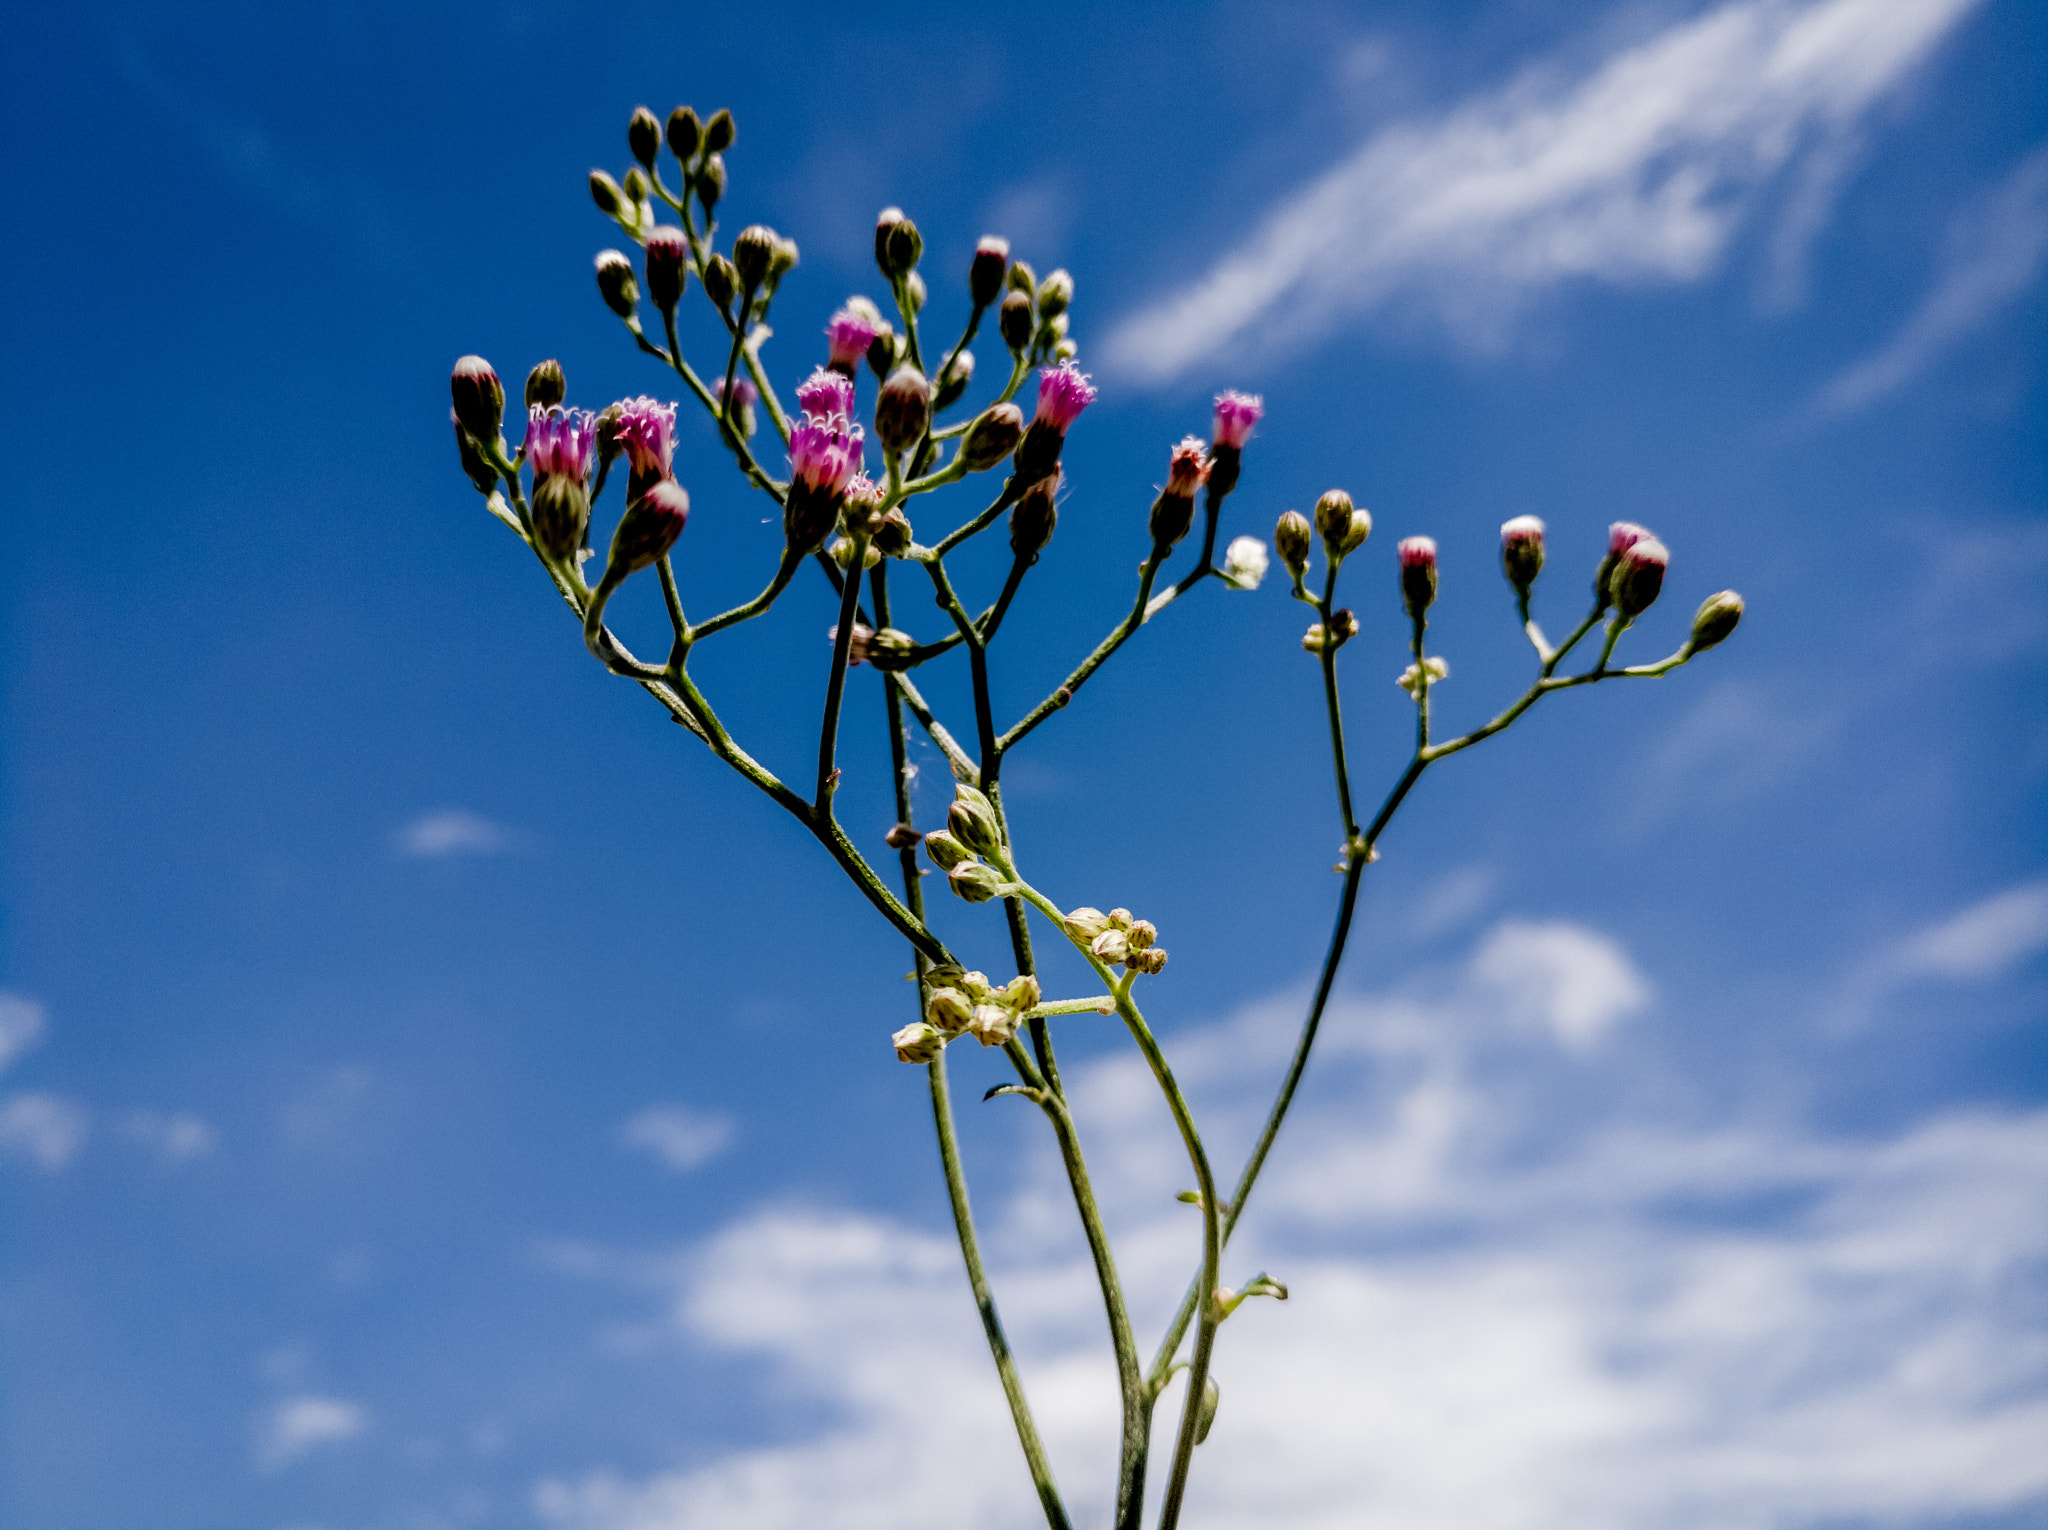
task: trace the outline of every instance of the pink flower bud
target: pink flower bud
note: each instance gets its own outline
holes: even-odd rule
[[[994,303],[1002,295],[1007,269],[1010,246],[1008,240],[989,234],[978,242],[971,264],[969,278],[971,298],[976,308],[984,309]]]
[[[595,416],[585,410],[566,410],[558,405],[548,409],[536,405],[531,408],[525,442],[526,459],[538,479],[560,476],[581,482],[587,479],[594,448]]]
[[[635,477],[651,481],[670,476],[674,444],[676,404],[662,404],[647,395],[620,402],[616,437],[618,444],[628,454]]]
[[[1526,593],[1543,567],[1545,556],[1545,526],[1542,520],[1532,515],[1524,515],[1508,520],[1501,528],[1502,564],[1510,583],[1518,590]]]
[[[645,266],[649,295],[664,316],[673,313],[683,294],[688,264],[688,241],[683,229],[672,225],[659,225],[649,232],[645,241]]]
[[[1623,554],[1637,542],[1654,535],[1639,524],[1625,522],[1612,523],[1607,553],[1596,571],[1594,583],[1596,611],[1603,611],[1611,604],[1613,575]]]
[[[497,439],[504,411],[504,393],[502,385],[490,363],[480,356],[469,355],[457,361],[451,375],[451,393],[456,419],[477,442],[487,446]]]
[[[1208,479],[1209,467],[1205,444],[1190,434],[1173,448],[1170,458],[1167,492],[1189,498]]]
[[[615,579],[650,566],[671,551],[686,525],[689,509],[688,494],[671,478],[658,479],[629,504],[613,536],[605,578]]]
[[[1404,605],[1412,618],[1419,622],[1436,597],[1438,577],[1437,568],[1437,546],[1433,539],[1422,535],[1402,539],[1397,548]]]
[[[1648,609],[1658,597],[1669,563],[1669,552],[1663,543],[1653,536],[1646,535],[1633,541],[1619,554],[1610,582],[1610,597],[1619,615],[1630,622]]]

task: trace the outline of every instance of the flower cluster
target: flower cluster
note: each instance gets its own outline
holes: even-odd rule
[[[645,482],[672,477],[672,461],[675,443],[676,404],[663,404],[646,395],[620,402],[617,408],[616,441],[629,458],[636,485],[632,497],[637,497]]]
[[[1003,893],[1009,885],[1007,878],[981,858],[1002,856],[1004,846],[1002,831],[992,801],[977,788],[956,782],[955,799],[948,813],[948,828],[924,835],[925,850],[937,868],[946,874],[951,891],[969,903],[983,903]]]
[[[1062,923],[1069,938],[1107,966],[1121,965],[1132,972],[1156,975],[1167,963],[1168,953],[1156,945],[1158,930],[1149,920],[1134,919],[1128,909],[1116,908],[1106,913],[1091,907],[1081,907],[1066,914]]]
[[[1041,1001],[1042,993],[1037,977],[1023,974],[997,989],[983,973],[948,964],[931,968],[926,975],[925,1021],[912,1023],[891,1036],[898,1060],[922,1063],[931,1061],[952,1039],[970,1034],[985,1047],[1001,1046],[1011,1040],[1026,1014]]]

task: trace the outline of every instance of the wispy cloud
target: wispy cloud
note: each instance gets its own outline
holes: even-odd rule
[[[2032,151],[1992,193],[1958,215],[1950,229],[1939,276],[1931,292],[1887,344],[1841,373],[1821,393],[1816,405],[1823,414],[1848,414],[1906,386],[1956,343],[1976,331],[2031,290],[2048,264],[2048,145]]]
[[[0,1072],[4,1072],[19,1057],[39,1043],[47,1029],[46,1012],[39,1002],[15,993],[0,992]]]
[[[2034,1300],[2048,1244],[2048,1113],[1953,1112],[1875,1140],[1735,1122],[1678,1125],[1661,1097],[1594,1113],[1546,1104],[1527,1084],[1548,1069],[1601,1067],[1608,1050],[1571,1016],[1621,1017],[1648,987],[1622,949],[1594,930],[1525,923],[1497,927],[1433,987],[1345,1005],[1328,1020],[1329,1049],[1227,1263],[1227,1282],[1265,1267],[1289,1282],[1294,1300],[1235,1316],[1217,1352],[1222,1411],[1199,1460],[1194,1500],[1203,1524],[1230,1530],[1469,1527],[1473,1530],[1792,1530],[1818,1523],[1934,1524],[2048,1507],[2048,1359]],[[607,1470],[541,1485],[538,1506],[562,1530],[671,1530],[711,1523],[760,1530],[1029,1526],[1036,1513],[949,1238],[868,1215],[780,1208],[747,1217],[680,1259],[620,1261],[628,1285],[662,1282],[672,1320],[701,1342],[769,1360],[783,1391],[824,1404],[823,1425],[642,1479]],[[1114,1462],[1115,1386],[1101,1351],[1101,1312],[1051,1163],[1034,1153],[1022,1186],[982,1212],[999,1300],[1075,1521],[1101,1522]],[[1192,1214],[1171,1200],[1188,1173],[1142,1065],[1122,1057],[1069,1073],[1139,1323],[1154,1329],[1179,1294],[1199,1240]],[[1291,1035],[1292,1006],[1269,1005],[1171,1042],[1174,1064],[1223,1141],[1248,1140]],[[1530,1027],[1498,1004],[1509,972],[1558,974]],[[1605,1082],[1623,1097],[1636,1063],[1615,1056]]]
[[[81,1105],[56,1094],[38,1091],[18,1093],[0,1103],[0,1148],[26,1157],[46,1171],[56,1171],[69,1162],[83,1146],[90,1132],[90,1115]]]
[[[1788,239],[1810,239],[1868,111],[1931,51],[1977,0],[1733,0],[1651,36],[1575,76],[1549,70],[1457,107],[1439,119],[1385,127],[1317,181],[1282,202],[1199,280],[1125,321],[1107,341],[1106,362],[1136,382],[1166,383],[1213,359],[1289,347],[1401,299],[1406,311],[1430,310],[1465,339],[1489,343],[1533,296],[1575,280],[1627,284],[1691,282],[1711,272],[1768,187],[1796,166]]]
[[[217,1135],[210,1123],[193,1113],[140,1109],[129,1112],[121,1123],[122,1135],[158,1156],[165,1164],[178,1165],[205,1156],[216,1147]]]
[[[628,1118],[617,1131],[620,1144],[646,1153],[672,1172],[684,1172],[702,1165],[724,1151],[735,1135],[735,1122],[722,1112],[696,1110],[673,1104],[651,1105]]]
[[[293,1463],[317,1447],[335,1444],[357,1437],[369,1427],[370,1418],[367,1410],[357,1403],[331,1397],[308,1395],[285,1400],[262,1416],[257,1425],[257,1463],[272,1471]]]
[[[1835,1024],[1848,1031],[1866,1023],[1887,998],[1912,985],[1928,982],[1966,983],[1985,982],[2005,975],[2048,948],[2048,879],[2036,879],[2013,887],[1899,937],[1860,962],[1843,981],[1834,1009]]]
[[[400,831],[397,842],[400,853],[408,857],[435,858],[458,855],[498,853],[511,847],[512,835],[505,828],[467,809],[457,807],[433,811],[416,818]]]

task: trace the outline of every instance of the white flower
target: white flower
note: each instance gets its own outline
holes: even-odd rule
[[[1433,656],[1425,659],[1423,668],[1427,675],[1427,681],[1423,682],[1418,677],[1417,665],[1410,664],[1397,679],[1397,684],[1419,699],[1422,683],[1433,684],[1448,678],[1449,672],[1447,663],[1443,658]]]
[[[1229,544],[1221,574],[1231,588],[1251,590],[1258,588],[1269,567],[1268,549],[1263,541],[1251,536],[1240,536]]]

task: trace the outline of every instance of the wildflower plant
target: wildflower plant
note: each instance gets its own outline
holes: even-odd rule
[[[1141,556],[1130,609],[1051,692],[1001,727],[987,661],[1015,597],[1058,529],[1064,442],[1098,397],[1071,331],[1075,284],[1064,270],[1040,278],[999,236],[982,237],[966,261],[965,319],[950,347],[932,347],[922,235],[899,208],[882,212],[873,245],[889,308],[856,296],[830,317],[820,360],[784,402],[762,358],[772,304],[799,251],[775,230],[753,224],[719,246],[733,119],[679,107],[663,125],[643,107],[628,126],[634,166],[621,177],[593,170],[590,192],[640,258],[609,248],[595,258],[599,293],[641,350],[709,415],[740,474],[781,509],[782,549],[758,596],[693,622],[675,568],[690,509],[675,463],[677,404],[643,395],[594,411],[569,405],[562,367],[544,360],[526,378],[523,444],[507,446],[503,385],[481,357],[463,357],[450,378],[461,466],[494,515],[532,551],[604,668],[640,687],[722,761],[809,832],[914,956],[917,1012],[887,1040],[899,1060],[926,1069],[940,1158],[967,1275],[1031,1479],[1051,1527],[1069,1523],[983,1268],[948,1091],[946,1049],[967,1041],[1002,1052],[1015,1078],[989,1092],[1027,1100],[1050,1126],[1100,1287],[1122,1400],[1115,1526],[1131,1530],[1143,1519],[1156,1405],[1177,1373],[1187,1380],[1159,1500],[1162,1530],[1178,1523],[1195,1455],[1218,1415],[1212,1363],[1224,1325],[1251,1296],[1287,1297],[1287,1287],[1263,1274],[1226,1286],[1226,1254],[1300,1084],[1347,947],[1363,874],[1389,824],[1426,770],[1501,733],[1552,693],[1616,680],[1660,678],[1727,638],[1744,610],[1732,591],[1708,597],[1678,650],[1652,663],[1619,664],[1619,643],[1661,593],[1671,555],[1645,527],[1616,523],[1592,581],[1590,610],[1554,645],[1530,611],[1548,553],[1544,523],[1524,514],[1502,526],[1501,561],[1537,669],[1528,687],[1490,720],[1457,735],[1437,730],[1432,695],[1450,669],[1427,645],[1439,575],[1437,543],[1417,534],[1398,543],[1393,578],[1374,572],[1353,599],[1400,599],[1409,622],[1408,667],[1396,678],[1414,711],[1414,747],[1369,817],[1355,799],[1339,689],[1339,654],[1361,629],[1338,586],[1369,544],[1374,520],[1341,489],[1278,518],[1271,540],[1294,597],[1314,613],[1300,644],[1321,670],[1341,832],[1333,932],[1294,1050],[1250,1158],[1225,1182],[1144,1011],[1169,960],[1156,925],[1113,903],[1115,886],[1041,889],[1013,837],[1001,790],[1003,765],[1146,625],[1213,580],[1225,590],[1257,591],[1270,567],[1266,542],[1241,533],[1216,551],[1263,405],[1257,396],[1228,391],[1216,399],[1209,432],[1168,447],[1150,514],[1101,537]],[[1055,1053],[1060,1020],[1080,1014],[1117,1015],[1152,1074],[1188,1157],[1201,1229],[1188,1291],[1148,1359],[1139,1347]],[[697,646],[768,614],[809,563],[837,597],[814,770],[772,769],[733,737],[690,671]],[[864,662],[879,672],[887,732],[896,821],[881,846],[857,845],[835,813],[848,669]],[[1015,972],[1005,978],[967,969],[933,926],[920,853],[951,895],[1006,921]],[[665,659],[639,658],[605,623],[606,605],[627,579],[649,570],[659,582],[673,636]],[[956,589],[947,558],[1007,516],[1011,564],[998,594],[985,606]],[[913,726],[926,734],[950,766],[955,790],[943,826],[915,822],[908,760]],[[949,728],[916,683],[922,666],[966,659],[975,715]],[[1041,985],[1033,938],[1070,942],[1100,991],[1050,997]],[[921,636],[894,623],[892,580],[926,584],[951,630]],[[693,281],[702,298],[714,367],[703,373],[685,355],[683,302]],[[595,582],[587,578],[593,512],[617,477],[620,508]],[[1000,383],[974,406],[974,344],[993,313]],[[980,509],[947,515],[943,492],[977,477],[993,485]],[[1599,651],[1583,669],[1564,671],[1581,646]],[[873,374],[863,418],[862,368]]]

